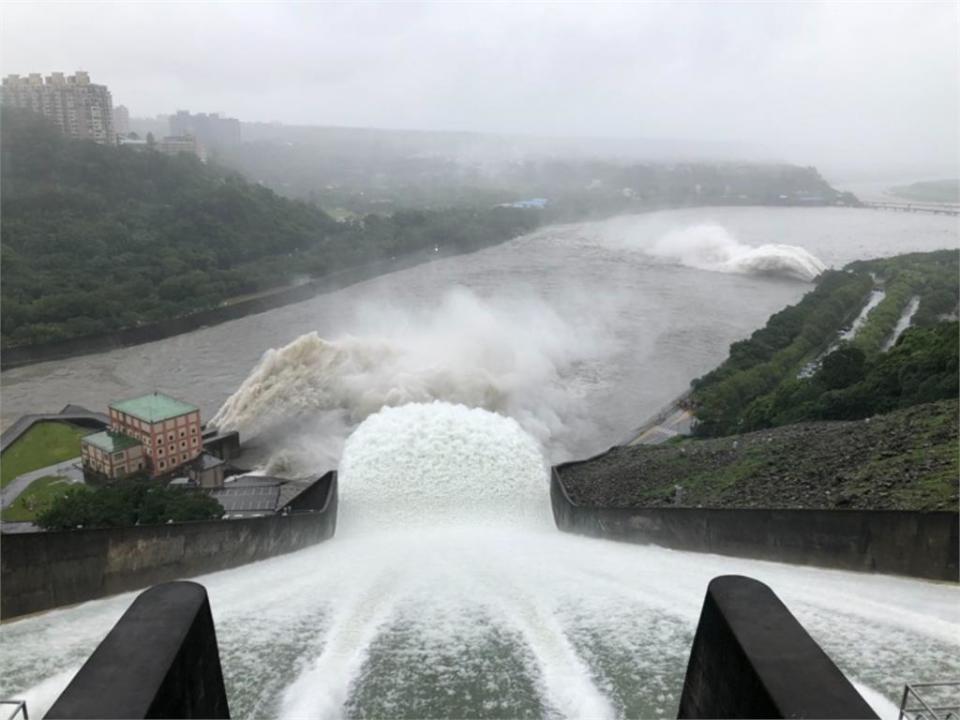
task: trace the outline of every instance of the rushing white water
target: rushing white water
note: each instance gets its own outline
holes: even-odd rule
[[[876,288],[871,291],[866,303],[857,316],[848,328],[840,333],[839,338],[840,341],[849,341],[855,338],[866,323],[869,315],[883,300],[887,293],[882,289]],[[834,343],[825,355],[838,347],[838,343]]]
[[[582,538],[559,533],[550,526],[546,469],[534,442],[515,421],[488,412],[439,402],[386,409],[363,422],[345,445],[341,482],[341,526],[335,539],[297,553],[198,578],[210,592],[232,713],[237,718],[284,717],[674,717],[687,657],[706,585],[713,576],[730,573],[749,575],[769,584],[840,666],[885,713],[907,679],[955,676],[960,655],[960,593],[955,585],[689,553]],[[32,714],[39,717],[132,599],[130,594],[3,624],[1,694],[30,698]]]
[[[785,244],[765,244],[754,246],[742,243],[724,226],[713,224],[701,224],[669,232],[656,241],[647,251],[651,255],[671,260],[693,268],[722,272],[779,276],[811,281],[827,268],[823,262],[804,248]]]
[[[914,316],[919,308],[920,300],[919,296],[913,296],[904,309],[890,337],[885,340],[882,350],[887,351],[894,346],[899,338],[910,326]]]
[[[435,402],[386,409],[368,418],[348,439],[339,468],[343,508],[338,525],[338,533],[348,535],[396,528],[489,525],[549,528],[552,521],[548,507],[543,501],[549,473],[538,444],[514,420],[478,408]]]
[[[262,435],[271,449],[269,471],[312,472],[319,466],[335,466],[341,451],[340,443],[359,422],[384,407],[439,400],[490,410],[513,417],[543,444],[557,444],[565,433],[584,429],[577,394],[558,380],[575,363],[585,363],[598,356],[608,345],[601,321],[582,326],[573,318],[562,318],[541,300],[531,297],[485,300],[462,288],[448,291],[438,305],[418,313],[369,307],[360,326],[367,334],[326,340],[314,332],[302,335],[282,348],[268,350],[236,391],[226,401],[211,422],[223,430],[239,430],[246,439]]]
[[[758,248],[772,238],[803,245],[835,267],[859,258],[956,245],[956,226],[945,218],[841,209],[723,208],[671,212],[551,228],[486,251],[403,271],[326,296],[157,343],[4,373],[4,416],[60,408],[67,399],[97,406],[154,386],[199,402],[207,418],[233,392],[217,419],[267,446],[273,470],[342,458],[340,525],[335,539],[293,554],[198,578],[210,593],[233,717],[673,717],[706,584],[720,573],[745,574],[770,584],[829,654],[874,702],[896,701],[905,680],[957,676],[960,653],[960,593],[955,585],[793,566],[607,542],[561,534],[551,526],[544,462],[600,451],[724,358],[728,346],[807,291],[807,285],[713,264],[708,273],[644,250],[677,229],[719,222],[744,247]],[[39,717],[134,598],[126,594],[0,625],[0,697],[28,697],[33,717]]]

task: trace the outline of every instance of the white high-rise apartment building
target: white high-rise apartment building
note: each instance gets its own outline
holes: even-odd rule
[[[45,79],[37,72],[24,77],[12,74],[3,79],[1,101],[7,105],[31,110],[49,118],[69,137],[93,140],[100,143],[115,143],[116,139],[113,124],[113,111],[111,94],[106,86],[91,83],[88,72],[77,71],[73,76],[66,76],[60,72],[53,73]]]
[[[129,124],[129,110],[123,105],[118,105],[113,108],[113,115],[114,131],[119,135],[126,135],[130,133]]]

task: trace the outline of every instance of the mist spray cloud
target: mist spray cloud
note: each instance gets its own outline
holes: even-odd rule
[[[238,430],[246,436],[268,435],[276,449],[272,459],[273,471],[296,472],[298,468],[314,470],[317,462],[333,463],[338,459],[344,437],[364,419],[384,408],[439,400],[498,413],[513,418],[543,446],[582,421],[575,392],[564,386],[561,373],[573,363],[581,362],[604,350],[605,340],[594,328],[585,328],[563,318],[541,300],[531,297],[483,301],[469,291],[457,289],[448,292],[436,308],[414,312],[372,307],[361,309],[359,326],[365,333],[326,340],[314,332],[301,335],[284,347],[268,350],[238,389],[226,401],[211,422],[222,430]],[[317,437],[327,437],[327,443],[317,443]]]
[[[741,242],[722,226],[714,224],[701,224],[669,232],[656,241],[647,251],[650,255],[674,261],[687,266],[705,270],[734,273],[771,275],[811,281],[826,269],[825,264],[810,252],[798,246],[779,244],[748,245]]]

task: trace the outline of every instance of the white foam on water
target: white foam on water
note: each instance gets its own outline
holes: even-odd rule
[[[198,578],[209,590],[233,717],[453,716],[668,717],[675,715],[690,645],[708,581],[719,574],[743,574],[768,583],[850,678],[893,702],[907,680],[955,675],[960,654],[960,589],[951,584],[793,566],[590,539],[558,533],[550,524],[546,465],[537,443],[515,420],[482,409],[432,402],[385,409],[367,418],[346,441],[340,479],[342,524],[335,539],[296,553]],[[4,674],[0,681],[0,695],[46,696],[84,660],[133,598],[130,594],[0,625]]]
[[[829,354],[839,346],[839,341],[849,341],[854,339],[859,333],[865,325],[870,314],[886,297],[886,292],[882,289],[876,288],[871,291],[866,303],[858,315],[854,320],[850,327],[840,333],[838,342],[833,343],[830,347],[823,355]]]
[[[347,534],[411,528],[417,526],[507,525],[549,528],[552,520],[543,499],[548,483],[548,469],[538,444],[514,420],[477,408],[436,402],[387,408],[365,420],[348,439],[341,459],[339,481],[342,504],[338,533]]]
[[[574,318],[563,318],[536,296],[483,300],[463,288],[447,292],[438,306],[422,311],[402,311],[381,307],[366,309],[356,324],[364,334],[324,339],[314,332],[301,335],[285,346],[267,350],[255,368],[210,421],[222,430],[239,430],[245,439],[264,434],[273,454],[271,472],[291,474],[315,471],[318,466],[334,466],[339,458],[344,438],[363,420],[381,408],[437,400],[481,408],[515,418],[526,431],[545,444],[587,421],[576,393],[559,381],[564,369],[600,356],[607,342],[597,321],[586,328]]]
[[[720,272],[778,276],[811,282],[827,268],[822,261],[802,247],[783,244],[764,244],[757,246],[745,245],[723,226],[715,224],[699,224],[666,233],[645,250],[650,255],[670,260],[689,267]]]
[[[876,690],[861,683],[854,682],[853,685],[859,693],[881,720],[898,720],[900,716],[899,706],[895,704]]]
[[[906,307],[904,309],[892,333],[883,343],[882,350],[886,351],[890,349],[894,346],[901,335],[911,326],[913,318],[919,308],[920,300],[920,296],[912,296]]]

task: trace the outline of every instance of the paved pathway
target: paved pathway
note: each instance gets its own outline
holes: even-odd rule
[[[4,509],[11,505],[22,492],[36,479],[46,476],[62,476],[74,484],[84,482],[79,456],[65,461],[20,475],[4,488],[0,494],[0,506]]]
[[[689,434],[693,417],[688,410],[678,407],[660,422],[646,427],[638,436],[628,443],[629,445],[658,444],[665,442],[676,435]]]

